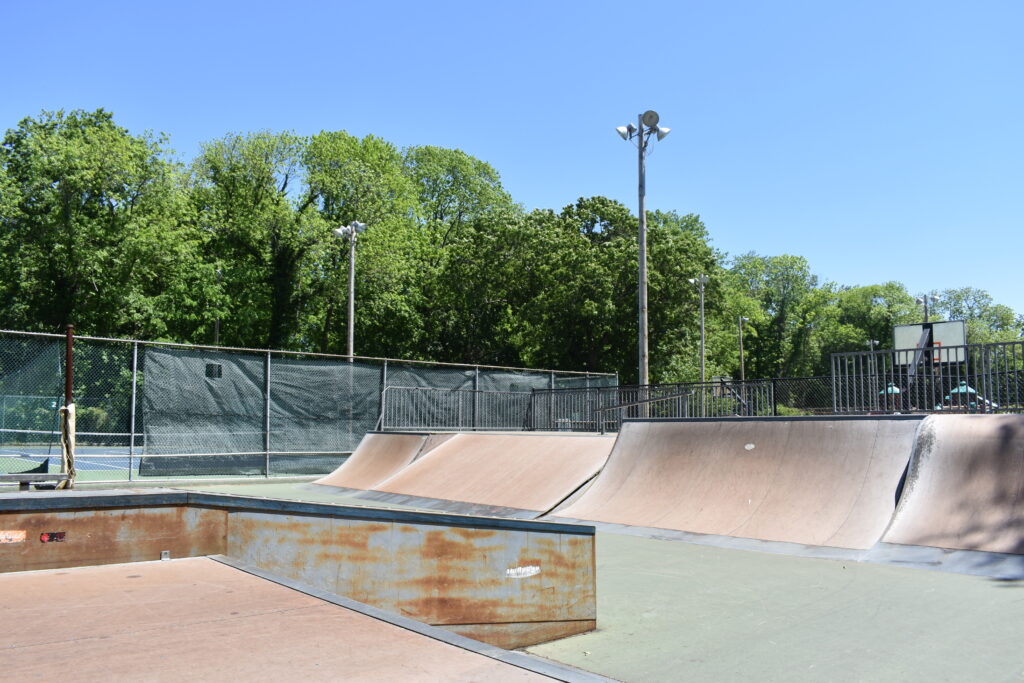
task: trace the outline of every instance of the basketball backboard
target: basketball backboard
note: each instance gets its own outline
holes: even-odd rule
[[[966,330],[965,321],[959,320],[894,326],[894,347],[897,351],[896,356],[896,363],[900,365],[914,364],[919,354],[916,350],[920,348],[924,349],[924,353],[930,353],[933,363],[960,363],[965,361]],[[913,349],[913,351],[902,351],[907,349]]]

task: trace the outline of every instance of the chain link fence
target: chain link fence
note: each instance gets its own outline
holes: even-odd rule
[[[433,416],[443,409],[445,392],[476,393],[473,399],[458,398],[480,429],[506,429],[526,411],[520,405],[498,396],[524,394],[537,387],[615,385],[616,376],[338,356],[320,354],[195,346],[167,343],[76,337],[74,347],[74,398],[77,410],[77,481],[116,481],[214,477],[289,476],[329,473],[344,461],[366,433],[383,422],[385,396],[391,386],[436,392],[429,399],[407,392],[391,392],[387,404],[404,414],[402,428],[444,428]],[[0,473],[58,470],[60,459],[59,408],[63,404],[65,337],[58,335],[0,331]]]
[[[48,470],[51,459],[59,466],[60,458],[59,431],[59,408],[63,403],[65,362],[63,341],[60,337],[50,338],[0,335],[0,474]],[[25,453],[37,454],[35,458],[21,457]]]

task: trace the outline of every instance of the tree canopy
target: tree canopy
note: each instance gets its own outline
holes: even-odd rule
[[[630,208],[604,196],[582,197],[561,209],[524,210],[505,189],[494,167],[459,150],[426,145],[401,149],[373,134],[360,138],[339,130],[307,136],[271,131],[231,133],[203,145],[198,157],[185,166],[171,159],[164,136],[130,133],[102,110],[42,112],[5,132],[0,152],[0,328],[51,332],[73,322],[82,333],[210,344],[218,322],[221,344],[345,353],[347,333],[347,266],[351,244],[332,230],[357,220],[369,226],[356,243],[356,353],[363,355],[618,373],[624,383],[637,377],[637,218]],[[693,381],[699,377],[699,292],[687,280],[706,274],[705,304],[707,375],[739,375],[738,334],[742,319],[747,378],[827,374],[830,353],[890,345],[893,325],[920,321],[921,309],[901,282],[849,286],[819,281],[806,259],[797,255],[722,254],[711,246],[711,232],[696,214],[648,212],[649,318],[652,381]],[[1024,318],[977,288],[941,290],[931,316],[966,320],[970,342],[1007,341],[1022,337]]]

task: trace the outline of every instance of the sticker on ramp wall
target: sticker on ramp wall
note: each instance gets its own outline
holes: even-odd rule
[[[64,542],[66,533],[62,531],[60,532],[45,532],[40,534],[40,542],[44,543],[55,542]]]
[[[27,534],[26,530],[0,530],[0,544],[7,544],[24,542],[27,538]]]
[[[531,565],[509,568],[505,571],[508,578],[525,578],[539,574],[541,570],[540,566]]]

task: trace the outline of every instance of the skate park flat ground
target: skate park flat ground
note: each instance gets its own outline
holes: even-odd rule
[[[1024,658],[1019,645],[1024,639],[1024,582],[895,565],[780,554],[661,539],[599,530],[596,539],[598,630],[527,649],[529,653],[623,681],[734,680],[787,681],[851,681],[1024,680]],[[226,493],[311,500],[317,494],[304,484],[252,484],[189,487]],[[316,499],[341,502],[337,496]]]
[[[0,585],[6,628],[0,636],[0,660],[6,680],[235,680],[500,680],[504,681],[551,680],[548,676],[486,656],[486,645],[478,653],[458,646],[461,641],[435,629],[407,628],[266,580],[206,557],[173,560],[0,574]]]

